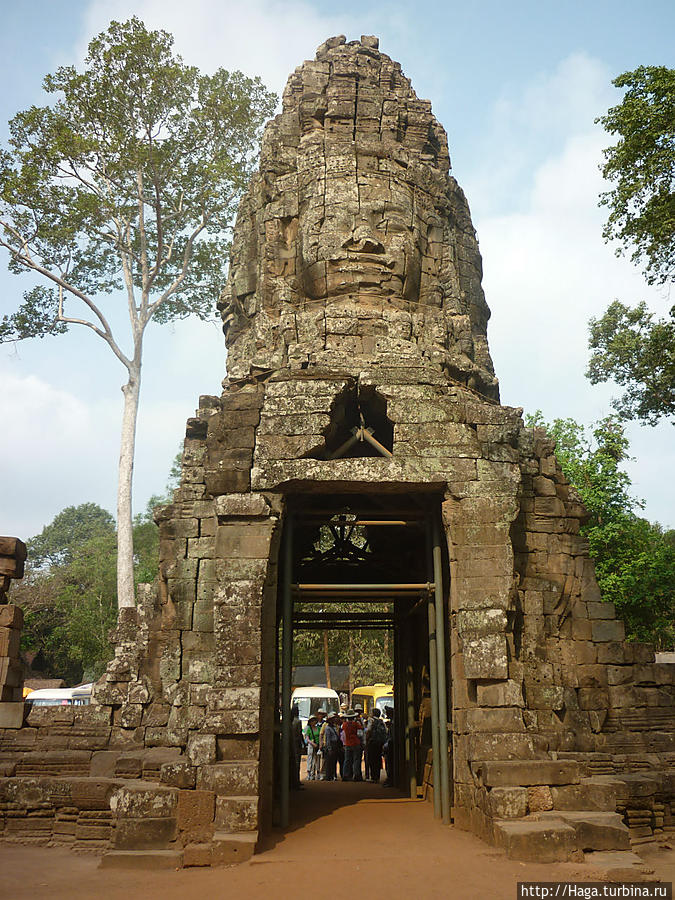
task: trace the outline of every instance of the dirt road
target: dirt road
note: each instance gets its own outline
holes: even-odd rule
[[[515,900],[517,881],[589,881],[588,868],[577,864],[542,865],[511,861],[470,834],[435,822],[429,803],[408,801],[399,794],[371,784],[335,783],[312,783],[293,795],[293,825],[285,833],[273,832],[253,861],[230,868],[165,871],[98,870],[98,857],[56,848],[43,848],[0,843],[0,897],[36,900],[89,900],[187,900],[231,898],[246,900],[285,900],[324,894],[326,882],[335,897],[350,896],[384,900],[445,898],[463,900]],[[665,865],[662,876],[672,880],[673,857],[650,857],[650,866]],[[345,878],[350,875],[356,877],[356,891],[346,893]]]

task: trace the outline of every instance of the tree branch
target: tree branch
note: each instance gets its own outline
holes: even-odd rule
[[[187,273],[195,241],[198,236],[205,228],[208,221],[208,217],[202,213],[202,220],[200,224],[193,232],[188,239],[183,255],[183,263],[179,274],[172,283],[148,309],[148,321],[154,313],[170,296],[176,292],[184,280]]]
[[[85,324],[92,328],[107,342],[123,364],[128,368],[131,363],[122,352],[114,339],[112,331],[105,317],[99,308],[87,295],[64,279],[33,259],[28,250],[23,253],[0,237],[0,245],[5,246],[20,264],[39,273],[57,285],[60,289],[60,300],[62,304],[62,291],[65,290],[77,297],[92,311],[101,324],[102,330],[86,320],[73,320],[72,324]],[[23,237],[10,225],[4,221],[0,220],[0,225],[24,245]],[[65,317],[62,321],[68,321]]]

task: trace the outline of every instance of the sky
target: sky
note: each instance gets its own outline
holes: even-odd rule
[[[663,315],[673,302],[666,288],[648,288],[638,269],[602,241],[605,211],[600,207],[602,149],[612,142],[594,120],[622,98],[610,82],[620,73],[641,65],[674,65],[675,4],[666,0],[511,1],[401,3],[393,0],[331,4],[317,0],[80,0],[34,0],[28,5],[0,0],[3,28],[0,38],[0,142],[6,142],[8,120],[19,110],[46,102],[41,79],[61,64],[82,65],[88,41],[114,20],[137,15],[150,27],[170,30],[183,59],[209,73],[220,66],[258,76],[279,95],[287,78],[330,35],[376,34],[382,51],[401,63],[419,97],[431,100],[434,113],[448,133],[453,172],[468,197],[483,257],[485,293],[493,315],[487,333],[504,404],[589,424],[610,413],[615,385],[591,385],[584,375],[588,360],[587,322],[615,299],[632,304],[644,299],[655,312]],[[114,512],[124,369],[101,340],[81,328],[67,335],[0,347],[0,533],[28,538],[36,534],[64,507],[92,501]],[[188,320],[171,326],[151,326],[146,344],[135,472],[134,509],[141,512],[151,495],[161,492],[200,394],[219,394],[227,366],[220,324]],[[675,528],[675,450],[672,424],[665,422],[656,427],[628,426],[633,461],[628,465],[635,495],[645,501],[644,516]],[[0,255],[0,314],[11,313],[34,282],[27,276],[8,275]]]

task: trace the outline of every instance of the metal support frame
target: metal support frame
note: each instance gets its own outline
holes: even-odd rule
[[[437,651],[436,646],[436,622],[434,596],[430,594],[428,604],[429,650],[429,662],[432,729],[432,762],[434,789],[434,814],[436,818],[441,818],[442,813],[441,806],[440,786],[439,751],[438,707]]]
[[[442,582],[442,564],[441,533],[438,517],[434,516],[432,527],[433,545],[433,561],[435,592],[435,605],[438,694],[438,721],[439,737],[441,802],[443,823],[450,825],[448,742],[447,674],[445,642],[445,612]]]
[[[417,800],[417,780],[414,739],[416,719],[414,697],[413,668],[410,658],[410,641],[406,640],[407,650],[405,661],[406,709],[406,756],[409,794],[411,799]]]
[[[292,660],[293,610],[292,583],[293,548],[293,519],[290,513],[284,528],[282,612],[282,647],[281,736],[280,811],[280,826],[285,829],[289,824],[290,788],[291,700]]]

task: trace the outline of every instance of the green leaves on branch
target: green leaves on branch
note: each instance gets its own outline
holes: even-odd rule
[[[548,425],[539,411],[526,419],[529,426],[544,427],[556,441],[556,454],[566,476],[578,491],[591,517],[582,529],[582,534],[589,540],[589,552],[595,563],[597,579],[604,600],[613,602],[620,617],[624,620],[629,638],[652,642],[659,647],[670,649],[675,642],[675,532],[666,532],[656,523],[650,523],[636,513],[644,505],[630,494],[631,482],[622,465],[628,458],[628,443],[619,420],[611,417],[601,420],[590,429],[570,419],[556,419]]]
[[[675,266],[675,70],[662,66],[641,66],[633,71],[622,74],[612,82],[616,87],[627,89],[622,102],[598,120],[610,134],[618,136],[618,143],[604,151],[605,161],[602,171],[605,178],[614,184],[613,188],[601,196],[601,203],[611,210],[604,231],[606,239],[615,239],[633,250],[631,258],[634,262],[645,264],[645,276],[649,283],[663,283],[671,279]]]
[[[111,514],[92,502],[64,509],[41,533],[28,542],[28,569],[25,579],[14,586],[14,600],[25,609],[25,623],[22,639],[23,648],[40,654],[40,661],[53,676],[65,678],[68,683],[77,683],[85,677],[99,677],[114,653],[108,636],[117,620],[116,562],[117,556],[115,523]],[[158,571],[159,533],[153,521],[151,504],[163,502],[162,498],[152,498],[145,512],[134,519],[134,571],[136,583],[153,581]]]
[[[63,333],[67,330],[67,325],[58,319],[59,306],[55,290],[46,288],[42,286],[37,286],[30,291],[24,293],[24,301],[15,314],[4,315],[0,321],[0,344],[35,337],[41,337]]]
[[[672,279],[675,268],[675,69],[642,66],[617,77],[612,84],[626,90],[622,102],[598,120],[609,133],[618,137],[617,143],[604,151],[605,162],[601,172],[614,186],[602,195],[600,203],[610,208],[603,234],[606,239],[620,241],[617,255],[630,248],[632,262],[644,265],[644,274],[649,284],[664,284]],[[617,301],[612,303],[602,317],[590,321],[590,347],[593,352],[587,374],[592,383],[613,380],[626,388],[624,395],[613,403],[622,419],[634,418],[653,425],[662,417],[675,413],[675,308],[670,310],[670,318],[654,319],[643,302],[633,309]]]
[[[615,300],[600,319],[590,319],[590,347],[593,351],[587,374],[593,384],[611,379],[626,388],[624,395],[612,403],[623,419],[637,419],[655,426],[661,417],[675,416],[675,307],[671,310],[670,319],[655,319],[643,302],[633,309]]]
[[[10,147],[0,154],[0,242],[10,251],[10,268],[16,272],[30,268],[62,286],[71,301],[125,288],[138,290],[137,306],[142,320],[156,316],[164,322],[193,313],[203,318],[210,315],[222,285],[226,263],[226,236],[236,204],[253,170],[262,124],[273,111],[277,99],[258,80],[220,70],[208,77],[172,54],[173,37],[163,31],[150,31],[135,17],[124,23],[115,22],[90,43],[83,73],[68,65],[45,77],[44,89],[58,98],[52,105],[19,112],[10,123]],[[3,329],[13,325],[16,338],[30,335],[15,316]],[[35,315],[32,331],[48,333],[46,317]]]

